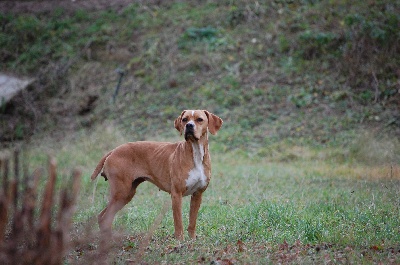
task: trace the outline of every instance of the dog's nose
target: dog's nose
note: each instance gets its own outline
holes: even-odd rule
[[[187,129],[193,129],[194,128],[194,124],[192,123],[187,123],[186,126]]]

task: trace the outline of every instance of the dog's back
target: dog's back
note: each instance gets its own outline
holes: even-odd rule
[[[160,183],[159,179],[170,179],[165,175],[170,173],[169,165],[173,154],[179,143],[144,141],[137,142],[132,142],[124,144],[107,153],[99,162],[90,178],[94,180],[104,167],[103,175],[106,180],[115,175],[122,177],[129,178],[132,182],[137,178],[142,177],[146,177],[160,188],[166,190],[165,183]],[[121,170],[125,170],[127,172],[121,172]]]

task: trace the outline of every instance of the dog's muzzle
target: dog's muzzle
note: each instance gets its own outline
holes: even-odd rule
[[[191,140],[198,140],[195,136],[194,128],[194,124],[190,123],[188,123],[187,125],[186,123],[185,130],[185,134],[184,136],[186,141]]]

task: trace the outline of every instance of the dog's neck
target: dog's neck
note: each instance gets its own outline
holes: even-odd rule
[[[195,166],[196,167],[201,165],[204,159],[205,150],[203,144],[194,142],[192,142],[193,153],[193,157]]]
[[[191,195],[200,189],[202,189],[208,185],[209,178],[210,174],[209,166],[208,142],[206,141],[207,137],[202,137],[196,141],[188,141],[185,143],[188,148],[191,148],[193,160],[193,167],[189,172],[188,177],[186,180],[186,186],[187,190],[184,194],[184,196]]]
[[[192,147],[193,152],[195,155],[198,154],[200,158],[201,156],[201,161],[203,161],[204,157],[208,152],[208,134],[206,133],[202,135],[199,140],[191,141],[187,141],[186,143]]]

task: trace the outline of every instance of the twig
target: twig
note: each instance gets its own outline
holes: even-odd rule
[[[375,94],[374,103],[377,103],[379,96],[380,92],[379,91],[379,81],[376,76],[375,72],[372,72],[372,76],[373,76],[375,83],[374,81]]]
[[[0,171],[2,171],[3,178],[2,182],[3,188],[3,190],[0,190],[0,242],[2,242],[4,237],[5,231],[7,225],[8,215],[8,206],[9,198],[8,193],[9,195],[8,188],[8,169],[9,163],[8,159],[1,159],[0,162]]]
[[[14,211],[18,210],[17,209],[18,196],[19,176],[19,152],[20,151],[16,150],[14,152],[14,178],[13,195]]]
[[[116,70],[116,71],[119,75],[119,79],[113,95],[113,103],[115,103],[118,92],[119,91],[122,80],[123,77],[125,73],[123,69],[119,68],[117,69]]]
[[[49,178],[47,184],[45,188],[43,199],[39,221],[39,226],[38,235],[39,243],[38,241],[39,246],[43,248],[47,248],[50,242],[51,222],[51,209],[53,202],[53,195],[55,186],[56,174],[56,163],[54,159],[50,157],[48,166],[49,174]]]
[[[19,181],[19,173],[20,164],[19,152],[15,151],[14,155],[19,157],[14,157],[14,179],[9,179],[9,166],[10,162],[8,158],[0,158],[0,169],[2,185],[0,192],[0,264],[62,264],[65,252],[68,248],[69,231],[71,223],[71,218],[75,208],[75,201],[78,196],[81,172],[77,170],[73,171],[72,183],[67,187],[60,190],[60,205],[57,218],[55,224],[56,229],[52,229],[52,211],[55,204],[54,197],[56,177],[56,163],[54,159],[49,158],[49,177],[44,192],[40,215],[37,223],[34,219],[37,202],[37,190],[42,171],[37,169],[30,176],[26,173],[23,180]],[[5,237],[5,232],[9,223],[11,228]],[[19,183],[21,182],[22,189],[18,193]],[[9,215],[11,210],[13,210],[13,214]]]
[[[96,178],[96,180],[95,185],[94,185],[92,194],[91,203],[94,203],[94,199],[98,183],[98,182],[100,178]]]

